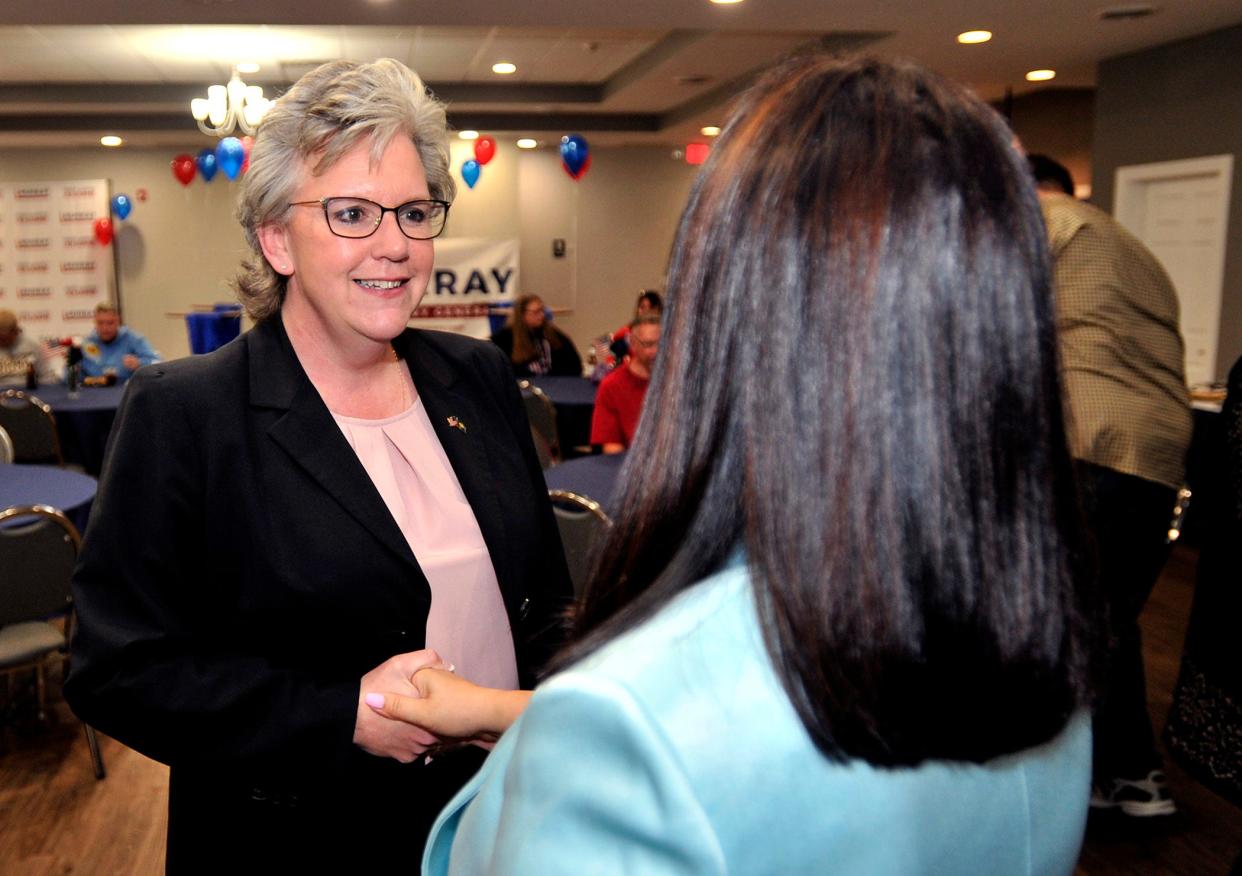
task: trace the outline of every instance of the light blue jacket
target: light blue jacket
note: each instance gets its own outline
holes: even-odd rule
[[[119,380],[123,381],[132,376],[133,371],[124,365],[124,357],[132,354],[138,358],[141,366],[160,361],[160,355],[143,335],[121,325],[116,336],[112,341],[106,343],[101,341],[96,332],[90,333],[82,343],[83,358],[82,363],[82,371],[85,376],[102,376],[111,371],[117,374]]]
[[[522,717],[506,732],[478,774],[439,816],[424,854],[424,874],[643,874],[925,874],[1072,874],[1079,851],[1087,813],[1091,750],[1089,720],[1080,714],[1050,743],[981,765],[934,761],[912,769],[881,770],[862,762],[833,763],[818,752],[782,690],[762,642],[745,569],[738,565],[703,581],[640,627],[539,687]]]

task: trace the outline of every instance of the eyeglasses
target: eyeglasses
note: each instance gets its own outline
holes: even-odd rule
[[[413,200],[395,207],[386,207],[366,199],[347,197],[332,197],[313,201],[291,202],[290,206],[321,206],[330,231],[337,236],[356,239],[369,237],[378,230],[385,213],[392,212],[402,233],[408,238],[416,240],[428,240],[438,237],[445,228],[450,203],[442,200]]]

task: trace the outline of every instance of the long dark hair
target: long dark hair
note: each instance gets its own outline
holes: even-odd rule
[[[748,565],[767,647],[792,704],[824,754],[896,765],[938,758],[980,761],[1050,739],[1089,698],[1092,630],[1075,574],[1078,509],[1062,419],[1048,259],[1042,221],[1028,171],[1000,117],[962,88],[912,65],[804,55],[772,71],[744,95],[691,193],[670,260],[662,349],[615,504],[620,510],[576,620],[575,643],[559,659],[566,666],[641,622],[741,549]]]
[[[512,331],[513,340],[511,356],[511,361],[518,365],[525,365],[537,359],[541,354],[539,344],[546,339],[551,349],[560,349],[564,343],[563,336],[554,326],[546,322],[537,334],[527,327],[524,317],[526,309],[531,303],[538,302],[542,306],[544,301],[536,294],[523,294],[516,299],[508,318],[508,326]]]

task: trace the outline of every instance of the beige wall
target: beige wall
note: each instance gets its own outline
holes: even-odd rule
[[[627,322],[640,287],[660,288],[675,227],[696,172],[661,148],[595,150],[590,171],[576,183],[563,172],[555,148],[522,152],[503,142],[473,191],[460,184],[447,235],[520,238],[522,291],[538,292],[551,306],[569,308],[557,321],[584,350],[593,337]],[[129,220],[119,224],[115,240],[120,296],[127,323],[146,334],[167,358],[188,354],[188,343],[183,318],[166,316],[194,305],[234,299],[229,283],[247,247],[232,214],[236,188],[220,174],[208,185],[197,179],[185,188],[172,177],[169,164],[176,150],[98,149],[84,150],[0,150],[0,181],[25,181],[97,178],[111,179],[113,193],[125,193],[136,200]],[[469,143],[453,143],[453,168],[471,155]],[[568,252],[563,259],[552,258],[552,239],[565,238]],[[146,202],[136,201],[140,187],[149,193]]]

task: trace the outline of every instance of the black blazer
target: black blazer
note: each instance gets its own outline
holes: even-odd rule
[[[408,868],[418,861],[409,846],[477,762],[446,755],[428,768],[370,756],[352,744],[361,676],[391,655],[422,648],[431,590],[398,526],[296,358],[278,316],[214,353],[142,368],[131,381],[117,416],[73,587],[80,625],[65,696],[77,714],[106,733],[171,767],[169,869],[207,869],[213,854],[236,869],[239,832],[254,833],[289,866],[290,842],[321,866],[337,848],[357,858],[360,848],[386,845],[374,828],[386,817],[402,828],[401,859]],[[507,362],[493,345],[456,335],[408,330],[395,341],[487,542],[508,613],[523,686],[560,641],[561,619],[572,590],[523,407]]]

